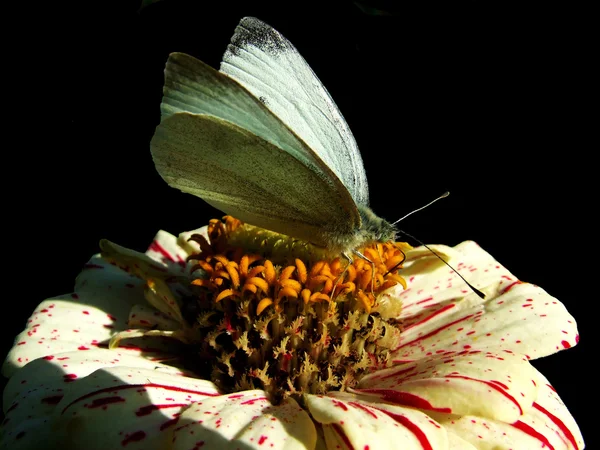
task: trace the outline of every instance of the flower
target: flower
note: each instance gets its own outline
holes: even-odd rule
[[[293,279],[283,265],[253,272],[209,253],[219,242],[214,224],[208,242],[205,228],[176,237],[161,230],[144,255],[104,241],[102,255],[93,256],[76,280],[75,292],[43,301],[36,309],[5,360],[2,373],[10,379],[5,390],[2,448],[153,449],[389,449],[584,449],[584,443],[576,423],[548,381],[528,362],[577,344],[576,323],[561,303],[537,286],[520,281],[472,241],[453,247],[429,246],[450,261],[454,268],[487,297],[481,299],[427,248],[398,247],[407,256],[399,275],[378,284],[375,275],[335,288],[355,302],[336,305],[325,298],[334,286],[310,285],[309,276],[321,277],[310,269]],[[243,310],[252,324],[269,317],[281,323],[281,337],[272,352],[256,352],[258,344],[274,338],[274,327],[254,335],[233,312]],[[324,326],[322,314],[307,329],[288,308],[293,303],[304,311],[338,312],[338,324]],[[324,362],[307,372],[309,354],[327,329],[332,330]],[[266,292],[244,308],[238,297],[247,284]],[[216,319],[191,307],[218,297],[228,307],[215,305]],[[353,349],[344,351],[344,327],[356,330],[346,344]],[[192,257],[201,247],[211,258]],[[200,336],[205,346],[190,345]],[[296,357],[296,371],[287,364]],[[334,359],[336,350],[347,356]],[[301,261],[294,270],[303,273]]]

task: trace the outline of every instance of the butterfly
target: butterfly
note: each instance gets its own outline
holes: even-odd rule
[[[276,30],[256,18],[246,17],[241,20],[222,59],[219,71],[186,54],[172,53],[166,65],[160,122],[151,141],[151,152],[158,172],[169,185],[201,198],[214,207],[249,224],[309,242],[334,254],[347,255],[370,243],[393,241],[397,232],[394,225],[379,217],[370,209],[367,178],[358,146],[345,120],[328,92],[296,48]]]

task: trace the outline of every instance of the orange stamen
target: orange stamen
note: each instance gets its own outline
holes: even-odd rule
[[[259,315],[269,306],[273,304],[273,303],[272,299],[268,298],[263,298],[258,304],[256,311],[256,314]]]
[[[306,266],[302,260],[296,258],[295,260],[297,271],[298,278],[300,282],[300,283],[305,284],[307,280],[308,275]]]
[[[269,284],[263,279],[258,277],[251,277],[253,278],[249,278],[246,282],[246,285],[250,284],[255,286],[265,293],[268,293],[269,288]]]
[[[215,304],[219,302],[225,298],[233,296],[238,297],[240,296],[239,292],[237,292],[232,289],[227,289],[222,291],[221,291],[218,295],[215,300]]]
[[[271,261],[267,259],[268,260],[265,260],[264,268],[265,266],[264,276],[267,282],[270,284],[274,283],[276,279],[276,272],[274,266]]]

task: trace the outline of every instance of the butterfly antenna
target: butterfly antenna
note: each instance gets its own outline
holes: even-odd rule
[[[391,225],[395,225],[406,218],[413,214],[426,208],[434,203],[439,200],[445,198],[449,196],[449,191],[446,191],[445,193],[433,200],[427,204],[417,209],[412,211],[396,221]]]
[[[407,236],[426,248],[433,254],[438,258],[445,264],[465,282],[467,286],[481,298],[485,300],[485,294],[476,288],[470,283],[455,269],[438,254],[425,244],[418,239],[411,235],[401,230],[397,230],[401,233]],[[413,214],[426,208],[441,199],[448,197],[450,193],[447,190],[445,193],[433,200],[427,204],[417,209],[412,211],[404,216],[393,223],[395,225],[406,218]],[[392,272],[400,265],[404,262],[405,254],[403,260],[393,268],[385,274]]]
[[[470,283],[455,269],[447,262],[437,253],[425,244],[418,239],[408,233],[401,230],[397,230],[402,234],[414,240],[429,250],[433,254],[438,258],[445,264],[453,271],[468,285],[470,289],[478,295],[481,299],[485,299],[485,294],[476,288]]]

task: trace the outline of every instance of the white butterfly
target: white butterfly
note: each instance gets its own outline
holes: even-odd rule
[[[247,223],[310,242],[335,254],[347,254],[371,242],[386,242],[395,239],[395,227],[374,214],[368,206],[368,185],[360,153],[350,129],[326,89],[293,45],[273,28],[257,19],[246,17],[237,27],[218,71],[187,54],[172,53],[166,65],[164,95],[161,106],[162,118],[150,145],[158,173],[172,186],[200,197],[213,206]]]

